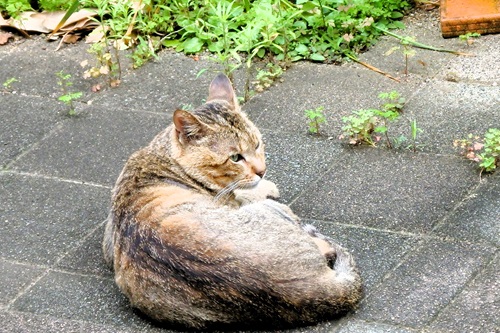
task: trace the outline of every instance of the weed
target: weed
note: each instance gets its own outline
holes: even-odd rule
[[[401,46],[396,46],[392,48],[385,53],[385,55],[389,55],[393,53],[394,51],[399,50],[401,51],[404,57],[405,64],[405,68],[404,73],[407,77],[409,72],[408,70],[409,58],[413,57],[416,53],[416,52],[413,46],[416,42],[416,38],[406,36],[402,38],[401,37],[400,42]]]
[[[310,134],[312,134],[321,135],[320,130],[320,125],[326,123],[326,118],[324,112],[323,114],[324,107],[321,106],[314,109],[309,109],[304,112],[306,117],[308,121],[308,130]]]
[[[475,40],[474,39],[478,38],[482,35],[476,32],[466,32],[468,33],[459,36],[459,40],[465,43],[469,46],[473,44]]]
[[[353,115],[344,117],[342,119],[345,125],[342,129],[344,133],[340,136],[341,140],[347,136],[349,144],[355,145],[365,143],[374,146],[382,139],[378,134],[385,136],[388,148],[394,148],[388,135],[389,123],[393,122],[399,118],[405,101],[396,90],[386,93],[380,93],[378,97],[383,101],[380,109],[370,109],[353,111]]]
[[[8,79],[2,84],[4,88],[4,91],[7,92],[11,91],[12,87],[12,84],[16,82],[20,82],[14,77]]]
[[[74,107],[73,101],[80,98],[82,96],[82,92],[72,92],[69,88],[74,84],[71,80],[71,74],[65,74],[62,70],[56,73],[56,75],[59,79],[57,83],[61,88],[63,94],[57,98],[66,104],[69,108],[68,114],[72,116],[77,114]]]
[[[470,160],[478,163],[479,168],[481,168],[481,172],[493,172],[496,168],[500,166],[500,129],[494,128],[488,129],[483,138],[469,134],[467,139],[462,139],[454,140],[453,145],[461,150],[461,154]]]
[[[410,149],[414,152],[423,147],[423,145],[418,143],[418,134],[422,132],[423,132],[423,130],[417,126],[417,124],[416,120],[411,120],[410,123],[410,143],[408,143],[408,138],[404,135],[402,135],[398,137],[393,140],[394,144],[394,148],[401,148]]]
[[[268,63],[265,67],[257,72],[256,79],[253,83],[257,92],[261,92],[268,88],[278,79],[279,79],[284,72],[283,68],[279,65],[274,63]]]

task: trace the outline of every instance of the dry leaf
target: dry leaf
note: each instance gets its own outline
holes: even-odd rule
[[[121,82],[121,80],[117,79],[112,80],[110,82],[110,86],[114,88],[115,87],[119,86]]]
[[[68,34],[63,37],[63,42],[69,44],[73,44],[77,42],[80,38],[82,36],[75,34]]]
[[[8,33],[0,32],[0,45],[3,45],[7,43],[10,38],[14,38],[14,35],[10,33]]]
[[[95,92],[99,92],[101,89],[101,85],[99,84],[95,84],[97,85],[92,86],[91,91],[95,93]]]
[[[88,59],[86,59],[84,60],[80,63],[81,68],[82,67],[83,68],[87,66],[88,64]]]

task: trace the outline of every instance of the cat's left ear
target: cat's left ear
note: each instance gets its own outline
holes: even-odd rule
[[[211,83],[209,89],[209,95],[207,101],[208,102],[215,100],[223,100],[227,102],[232,106],[234,110],[238,110],[238,103],[237,98],[231,83],[228,77],[224,74],[220,72],[214,79]]]
[[[193,140],[199,139],[207,133],[208,127],[204,124],[194,115],[184,110],[179,109],[174,112],[173,119],[174,124],[178,139],[182,143],[187,143]]]

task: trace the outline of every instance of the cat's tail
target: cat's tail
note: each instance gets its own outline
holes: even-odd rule
[[[328,264],[334,273],[333,276],[334,284],[342,289],[342,293],[345,297],[344,301],[345,311],[348,311],[356,307],[362,297],[363,291],[361,278],[353,257],[348,251],[328,237],[318,232],[314,226],[310,225],[303,225],[303,229],[310,235],[326,241],[331,247],[331,251],[326,253],[325,254]]]

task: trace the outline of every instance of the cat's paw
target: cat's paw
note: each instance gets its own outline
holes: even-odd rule
[[[266,199],[279,199],[279,190],[273,182],[266,180],[261,180],[255,187],[247,189],[238,189],[234,191],[236,201],[243,205],[265,200]]]
[[[278,189],[275,183],[272,182],[264,179],[262,179],[257,186],[257,191],[259,191],[264,198],[268,199],[272,199],[277,200],[280,196],[280,194]]]

